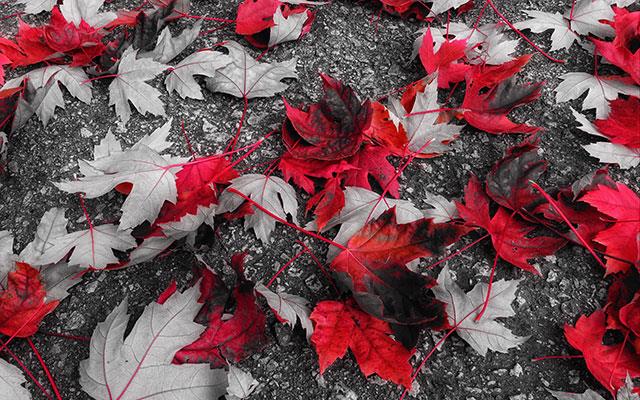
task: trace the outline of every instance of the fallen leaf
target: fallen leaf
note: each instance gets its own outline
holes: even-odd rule
[[[198,284],[182,293],[177,292],[168,297],[163,304],[153,303],[147,306],[125,340],[124,335],[129,317],[127,313],[128,303],[126,299],[110,313],[104,322],[99,323],[91,338],[90,357],[80,362],[80,384],[83,390],[96,400],[106,400],[116,396],[123,400],[156,397],[164,397],[168,392],[184,400],[210,398],[218,398],[226,393],[227,381],[225,370],[211,370],[209,365],[173,365],[172,361],[177,351],[197,338],[205,328],[192,321],[202,306],[197,300],[199,295]]]
[[[313,332],[313,326],[309,317],[312,311],[308,306],[310,302],[302,297],[282,292],[274,292],[259,282],[255,287],[256,291],[265,298],[270,307],[280,322],[288,324],[293,328],[299,320],[301,327],[305,330],[308,341]]]
[[[175,91],[179,94],[181,98],[191,98],[199,100],[204,100],[200,86],[194,79],[195,75],[214,77],[218,70],[228,65],[232,61],[229,57],[219,52],[208,50],[196,52],[186,57],[178,64],[170,69],[169,73],[165,79],[165,85],[169,94]]]
[[[240,369],[232,365],[229,365],[228,380],[229,384],[227,388],[227,393],[225,396],[225,400],[240,400],[248,398],[257,387],[259,383],[251,374]]]
[[[65,0],[59,7],[62,14],[67,21],[73,23],[78,27],[83,21],[91,26],[99,28],[108,24],[118,17],[114,12],[106,12],[102,13],[98,11],[104,4],[105,0]]]
[[[298,224],[297,218],[298,204],[295,191],[290,185],[278,177],[255,174],[246,174],[232,180],[229,188],[237,190],[249,197],[258,204],[279,217],[285,219],[290,215],[294,224]],[[245,229],[252,228],[260,240],[265,244],[269,243],[269,237],[275,228],[276,220],[256,208],[252,214],[245,216]],[[220,197],[217,214],[234,211],[246,200],[239,196],[226,190]]]
[[[28,389],[23,386],[27,381],[21,370],[3,359],[0,359],[0,392],[14,400],[31,400],[32,398]]]
[[[311,339],[318,355],[321,375],[338,359],[344,357],[350,348],[361,371],[367,377],[375,373],[383,379],[410,388],[412,382],[411,378],[412,368],[409,362],[413,352],[406,349],[391,337],[392,331],[389,324],[357,309],[352,301],[343,302],[333,301],[321,301],[316,306],[310,316],[315,325],[315,329]]]

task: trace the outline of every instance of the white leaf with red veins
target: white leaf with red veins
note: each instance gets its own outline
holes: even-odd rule
[[[271,47],[289,41],[293,41],[299,39],[302,34],[304,25],[308,18],[307,12],[297,13],[292,13],[286,18],[283,16],[281,8],[277,7],[273,17],[273,21],[275,25],[270,28],[270,36],[268,46]]]
[[[486,356],[488,350],[505,353],[510,349],[518,346],[526,341],[530,337],[520,337],[515,335],[500,322],[495,321],[496,318],[505,318],[514,316],[515,312],[510,304],[515,300],[515,294],[522,279],[508,281],[502,280],[493,282],[488,305],[484,313],[479,321],[474,320],[482,308],[485,301],[488,284],[479,282],[470,292],[466,293],[452,280],[450,270],[446,265],[437,277],[438,285],[432,289],[436,298],[446,304],[446,312],[451,326],[458,326],[456,333],[482,356]]]
[[[560,76],[561,82],[554,91],[556,92],[556,103],[564,102],[578,98],[586,92],[588,93],[582,104],[582,110],[596,109],[596,119],[605,119],[608,115],[610,111],[609,101],[617,99],[619,94],[640,97],[640,87],[630,84],[624,83],[619,80],[613,79],[607,79],[582,72],[571,72]]]
[[[117,74],[109,86],[109,106],[114,105],[117,114],[125,124],[129,120],[132,112],[129,102],[143,115],[148,112],[156,116],[165,115],[164,107],[162,102],[159,98],[161,93],[155,88],[144,82],[152,79],[169,67],[148,58],[136,59],[137,51],[130,47],[124,51],[119,64]]]
[[[131,183],[133,186],[122,206],[123,213],[120,220],[120,230],[136,227],[146,221],[153,222],[156,218],[165,201],[175,203],[177,198],[177,190],[175,180],[175,174],[181,168],[171,164],[166,158],[144,145],[140,145],[134,149],[127,151],[114,153],[109,156],[92,161],[83,161],[94,170],[97,170],[96,174],[82,177],[74,181],[54,183],[59,189],[70,193],[84,192],[87,198],[94,198],[104,195],[122,183]]]
[[[94,28],[101,28],[117,18],[116,14],[112,12],[101,13],[98,11],[102,6],[106,0],[64,0],[60,6],[60,10],[66,21],[74,23],[76,26],[80,26],[81,22],[84,21]]]
[[[232,365],[229,366],[228,380],[229,384],[227,389],[227,393],[225,397],[226,400],[240,400],[248,398],[257,387],[259,383],[250,373],[242,371],[242,370]]]
[[[579,35],[574,32],[570,29],[569,22],[559,13],[551,13],[534,10],[523,10],[531,19],[525,21],[521,21],[514,24],[517,29],[522,30],[528,29],[532,32],[537,33],[541,33],[548,30],[553,30],[551,37],[551,51],[562,49],[569,49],[575,41],[579,41]]]
[[[183,98],[191,98],[199,100],[204,99],[200,86],[193,77],[196,75],[214,77],[216,76],[216,71],[230,64],[232,59],[220,52],[208,50],[195,52],[184,59],[170,71],[165,80],[165,85],[168,92],[171,93],[175,91]]]
[[[470,1],[468,0],[434,0],[430,7],[430,12],[432,16],[440,14],[452,9],[456,9],[464,5]]]
[[[282,82],[283,79],[297,79],[296,66],[297,62],[296,58],[281,62],[263,63],[257,61],[247,53],[246,49],[235,41],[228,40],[224,46],[229,52],[232,63],[217,71],[214,77],[206,78],[206,88],[212,92],[222,92],[240,98],[245,98],[271,97],[287,89],[288,85]]]
[[[0,359],[0,391],[3,399],[20,400],[30,400],[32,398],[29,392],[23,385],[27,382],[21,370],[17,367],[9,363],[3,359]]]
[[[194,319],[203,305],[197,301],[200,293],[198,284],[182,293],[176,292],[162,304],[154,302],[147,306],[127,337],[123,338],[129,317],[127,313],[127,299],[111,312],[104,322],[99,323],[92,336],[91,341],[89,358],[80,362],[80,383],[83,390],[96,400],[118,399],[122,400],[147,399],[169,400],[174,399],[189,400],[215,399],[225,394],[227,385],[226,372],[221,369],[213,370],[206,364],[193,364],[173,365],[172,361],[176,352],[197,339],[204,330],[205,326],[195,323]]]
[[[298,224],[297,216],[298,204],[295,191],[292,186],[279,177],[256,174],[247,174],[232,180],[230,186],[220,196],[217,212],[219,214],[236,210],[246,200],[234,193],[228,191],[228,189],[235,189],[242,193],[270,212],[285,220],[289,214],[294,224]],[[268,243],[270,235],[275,228],[276,221],[268,215],[254,207],[254,213],[244,217],[245,230],[251,228],[255,231],[257,237],[264,243]]]
[[[309,340],[313,332],[313,325],[310,319],[311,309],[307,306],[311,303],[302,297],[282,292],[273,292],[261,283],[257,283],[254,289],[266,299],[269,306],[278,317],[293,328],[298,320],[306,333],[307,340]]]
[[[169,28],[167,27],[161,32],[157,40],[156,47],[151,52],[140,54],[140,58],[149,57],[161,63],[167,63],[172,60],[186,49],[190,45],[195,41],[199,35],[202,23],[202,20],[198,20],[193,26],[194,27],[184,29],[178,36],[173,37]]]
[[[16,3],[26,5],[24,12],[27,14],[37,14],[44,11],[48,12],[52,10],[55,5],[57,4],[57,0],[16,0]]]
[[[602,20],[609,21],[613,21],[615,14],[611,6],[604,0],[580,0],[576,2],[572,15],[570,9],[566,11],[564,17],[570,20],[572,30],[580,35],[587,35],[592,34],[601,38],[615,36],[615,30],[609,25],[599,22]]]

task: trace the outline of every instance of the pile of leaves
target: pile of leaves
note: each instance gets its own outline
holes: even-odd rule
[[[27,13],[50,12],[49,23],[33,26],[19,18],[17,36],[0,40],[0,136],[0,156],[5,157],[9,140],[35,113],[45,126],[65,103],[61,84],[71,96],[89,104],[95,79],[109,79],[109,104],[125,125],[135,109],[142,114],[165,115],[159,90],[147,82],[162,74],[168,94],[204,101],[203,89],[243,99],[244,111],[233,138],[220,154],[177,156],[170,141],[171,120],[127,148],[110,132],[94,147],[92,159],[78,161],[78,176],[54,185],[63,192],[78,194],[87,229],[67,231],[66,209],[52,208],[43,215],[31,243],[15,253],[12,233],[0,230],[0,334],[5,336],[0,345],[47,396],[53,398],[7,346],[16,338],[30,341],[45,316],[52,312],[89,270],[117,270],[154,259],[179,246],[199,253],[217,225],[239,219],[267,246],[277,223],[330,246],[323,264],[306,245],[335,295],[312,305],[300,296],[270,289],[276,279],[302,252],[295,256],[267,283],[253,282],[244,275],[244,253],[230,256],[231,277],[200,260],[194,283],[180,292],[175,282],[147,307],[126,336],[128,300],[124,300],[93,331],[89,358],[80,363],[80,387],[94,399],[147,398],[170,392],[182,399],[246,398],[257,385],[251,376],[234,365],[267,346],[265,301],[279,322],[301,328],[317,355],[321,374],[350,350],[364,376],[377,375],[404,388],[404,397],[429,357],[454,332],[482,357],[490,351],[506,353],[528,340],[511,332],[501,319],[516,316],[512,305],[521,280],[494,280],[498,265],[517,267],[536,276],[542,273],[533,260],[552,255],[565,246],[583,246],[612,280],[604,307],[563,327],[568,344],[582,354],[587,368],[604,389],[620,399],[637,397],[632,378],[640,377],[640,199],[630,186],[612,179],[606,166],[564,187],[541,187],[538,183],[549,166],[540,149],[542,128],[511,120],[509,113],[540,98],[542,83],[519,83],[517,77],[534,54],[515,55],[518,40],[509,39],[508,28],[533,45],[521,30],[537,33],[552,29],[551,52],[578,44],[611,64],[597,65],[593,75],[582,72],[567,73],[556,90],[558,103],[576,99],[588,91],[581,110],[596,109],[594,122],[572,109],[581,130],[608,140],[583,146],[592,156],[625,170],[639,165],[640,15],[624,1],[575,0],[565,15],[528,10],[529,19],[511,25],[490,0],[485,2],[500,21],[471,27],[459,22],[436,23],[438,13],[465,12],[474,6],[472,1],[373,1],[374,5],[393,14],[427,22],[412,45],[426,76],[381,99],[363,99],[347,84],[322,73],[323,95],[317,103],[295,106],[285,99],[280,134],[285,151],[261,173],[245,173],[238,166],[275,135],[273,131],[251,145],[236,149],[250,99],[279,95],[295,77],[297,60],[269,63],[256,59],[239,43],[229,39],[214,48],[185,53],[200,36],[204,18],[190,15],[188,0],[152,0],[135,9],[101,13],[103,1],[75,0],[40,2],[21,0]],[[467,126],[492,135],[525,134],[520,143],[507,149],[482,180],[472,173],[460,200],[427,193],[425,210],[401,198],[401,174],[413,160],[435,158],[450,150]],[[208,18],[229,25],[251,45],[264,50],[305,37],[324,1],[245,0],[238,7],[236,19]],[[445,265],[434,277],[425,271],[490,237],[494,254],[489,279],[464,292]],[[95,225],[83,201],[116,192],[125,197],[118,222]],[[30,399],[21,369],[0,358],[0,391],[19,399]],[[428,330],[446,332],[418,366],[411,365],[421,334]],[[440,257],[469,236],[473,243],[420,271],[417,267],[421,258]],[[301,224],[297,188],[307,194],[306,209],[314,218]],[[200,20],[175,36],[168,26],[181,19]],[[46,369],[53,395],[62,399],[53,378]],[[551,392],[557,398],[582,398],[569,393]],[[551,60],[559,61],[533,44],[534,50]],[[11,68],[7,82],[2,66]]]

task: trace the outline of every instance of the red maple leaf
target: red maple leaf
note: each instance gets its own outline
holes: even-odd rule
[[[368,139],[373,142],[388,149],[391,154],[398,156],[404,156],[407,150],[408,142],[407,136],[402,125],[397,126],[391,118],[389,110],[383,105],[377,101],[371,103],[372,109],[372,117],[370,126],[365,133]]]
[[[618,389],[625,385],[625,379],[629,374],[632,378],[640,376],[640,355],[636,353],[627,340],[619,343],[608,345],[602,343],[606,332],[606,315],[601,309],[588,316],[582,315],[574,326],[565,325],[564,330],[565,336],[570,345],[582,353],[588,369],[592,374],[614,397]]]
[[[307,201],[306,209],[307,213],[311,209],[315,207],[314,214],[317,216],[316,221],[317,230],[322,231],[323,227],[338,213],[342,210],[345,204],[345,197],[341,186],[340,179],[336,178],[330,178],[325,184],[323,190],[317,193]]]
[[[358,152],[346,160],[353,168],[344,170],[341,175],[345,177],[344,185],[362,187],[368,189],[372,189],[369,180],[370,176],[377,181],[381,188],[385,188],[392,197],[399,198],[399,184],[395,168],[387,159],[391,154],[386,147],[370,145],[366,144]]]
[[[616,36],[612,42],[606,42],[599,40],[591,39],[595,45],[597,54],[601,55],[614,65],[620,68],[629,74],[636,84],[640,84],[640,52],[638,52],[638,39],[640,36],[640,11],[632,12],[621,11],[616,14],[613,26],[616,32]]]
[[[597,188],[586,193],[581,200],[596,208],[597,210],[613,219],[607,228],[596,235],[594,240],[606,247],[606,253],[614,257],[606,257],[607,274],[629,270],[631,263],[640,269],[640,224],[638,220],[640,213],[640,198],[627,186],[618,182],[615,188],[600,184]],[[627,262],[621,261],[615,258],[629,261]]]
[[[526,55],[514,60],[497,66],[482,65],[476,66],[467,74],[465,95],[462,106],[465,111],[461,115],[468,123],[476,128],[492,134],[513,133],[536,133],[540,128],[523,124],[517,124],[508,119],[507,115],[514,109],[537,99],[540,95],[541,83],[528,85],[519,85],[515,82],[513,77],[528,61],[530,56]]]
[[[83,21],[78,26],[65,20],[58,7],[54,7],[51,13],[51,18],[49,24],[39,27],[34,27],[20,20],[15,43],[5,39],[0,40],[0,48],[12,62],[12,67],[28,66],[46,61],[57,61],[66,55],[72,58],[71,65],[76,66],[85,65],[89,63],[95,58],[102,54],[106,47],[101,41],[103,36],[100,32]]]
[[[506,209],[500,207],[493,217],[490,218],[489,199],[482,190],[482,185],[476,176],[472,175],[465,189],[465,204],[456,203],[460,216],[469,224],[481,227],[491,235],[493,246],[500,258],[522,269],[537,274],[541,274],[535,267],[528,263],[528,260],[553,254],[565,244],[565,240],[546,236],[526,237],[537,227],[523,221],[517,217],[515,212],[510,214]]]
[[[277,8],[280,6],[281,2],[277,0],[244,0],[238,7],[236,21],[236,33],[243,35],[253,35],[274,26],[273,16]]]
[[[351,156],[357,152],[364,138],[363,132],[369,127],[372,112],[369,100],[362,103],[352,89],[339,81],[325,74],[320,74],[323,82],[324,95],[320,102],[311,105],[305,110],[298,109],[291,106],[285,101],[287,117],[282,130],[283,140],[290,154],[295,158],[323,160],[338,160]]]
[[[419,56],[423,66],[428,74],[432,74],[438,71],[438,88],[448,88],[451,83],[456,83],[464,80],[467,72],[472,66],[457,61],[464,57],[467,43],[466,39],[443,42],[437,52],[434,52],[434,48],[433,39],[430,28],[427,28],[419,52]]]
[[[627,99],[617,99],[610,102],[611,111],[607,118],[596,120],[594,123],[600,132],[609,138],[612,143],[617,143],[632,148],[640,148],[640,118],[637,117],[640,115],[640,100],[636,97],[630,97]]]
[[[298,186],[310,194],[315,193],[315,183],[312,178],[328,179],[344,171],[355,167],[348,164],[346,160],[342,160],[338,162],[331,161],[299,159],[294,157],[288,152],[282,155],[279,162],[279,167],[286,181],[292,180]]]
[[[391,337],[392,331],[388,323],[377,319],[359,310],[352,301],[343,302],[333,301],[322,301],[317,304],[310,317],[316,326],[310,340],[314,345],[319,359],[320,373],[324,373],[328,367],[338,359],[344,357],[348,349],[351,350],[363,374],[367,377],[375,373],[384,379],[406,387],[410,389],[412,368],[409,361],[413,353],[405,348]]]
[[[268,340],[265,334],[265,326],[266,320],[264,314],[257,304],[253,288],[254,284],[246,279],[243,272],[243,264],[244,254],[237,254],[232,257],[231,265],[236,272],[237,278],[236,284],[232,291],[227,288],[221,278],[206,268],[202,271],[201,296],[199,301],[205,304],[196,318],[196,322],[206,325],[206,329],[197,340],[176,353],[174,362],[179,364],[186,363],[198,363],[209,362],[214,369],[226,365],[228,361],[237,362],[262,349],[266,345]],[[236,304],[231,318],[222,317],[230,312],[232,303]]]
[[[431,219],[422,219],[405,224],[397,224],[395,207],[386,211],[377,219],[368,223],[349,240],[345,249],[332,261],[331,268],[336,274],[340,283],[351,291],[361,308],[376,317],[391,323],[407,325],[423,325],[435,328],[441,328],[446,324],[443,304],[424,293],[424,289],[433,285],[433,281],[408,269],[405,264],[415,259],[440,254],[444,248],[458,240],[468,229],[459,225],[449,224],[434,224]]]
[[[201,159],[197,159],[184,165],[180,171],[176,173],[176,178],[177,200],[175,204],[166,202],[154,224],[158,225],[169,222],[178,221],[187,214],[196,215],[199,206],[207,207],[217,203],[217,195],[218,191],[216,185],[228,184],[233,179],[239,175],[231,166],[228,160],[222,157],[216,156]]]
[[[58,300],[46,302],[46,290],[40,278],[39,271],[25,263],[17,262],[15,271],[8,274],[7,289],[0,292],[0,334],[19,337],[28,337],[36,333],[38,326],[44,317],[55,309],[59,303]]]

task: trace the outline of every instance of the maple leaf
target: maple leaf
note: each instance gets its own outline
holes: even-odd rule
[[[457,203],[457,207],[461,217],[469,224],[482,227],[491,235],[493,246],[499,256],[504,260],[522,269],[539,275],[537,268],[528,263],[528,259],[545,256],[553,254],[565,244],[565,240],[546,236],[527,237],[536,227],[526,223],[515,216],[515,212],[510,215],[504,208],[500,208],[492,218],[489,213],[489,200],[482,190],[482,185],[476,176],[472,175],[465,189],[465,204]]]
[[[450,326],[457,326],[456,333],[484,358],[489,350],[503,353],[507,353],[512,348],[517,347],[530,338],[516,336],[500,322],[495,319],[513,317],[515,313],[511,305],[515,299],[518,286],[523,279],[506,281],[502,280],[493,282],[488,305],[479,322],[475,319],[486,300],[488,285],[481,282],[477,283],[472,290],[466,293],[452,280],[450,269],[446,265],[440,273],[437,280],[438,284],[432,289],[435,297],[446,304],[446,312]]]
[[[148,112],[156,116],[165,115],[164,106],[159,98],[160,92],[155,88],[144,82],[151,79],[168,68],[166,65],[145,58],[139,59],[136,58],[138,51],[130,47],[125,50],[120,61],[117,74],[109,86],[109,105],[115,105],[116,113],[125,124],[131,116],[131,109],[129,103],[130,101],[140,113],[144,115]]]
[[[315,329],[311,339],[318,355],[321,374],[338,359],[344,357],[349,348],[352,352],[362,373],[367,377],[375,373],[383,379],[410,388],[412,368],[409,361],[413,353],[405,348],[391,337],[392,331],[388,323],[377,319],[359,310],[352,301],[343,302],[333,301],[321,301],[315,307],[310,318],[314,323]]]
[[[5,72],[3,66],[3,65],[10,64],[11,60],[6,56],[4,54],[0,53],[0,87],[5,84]]]
[[[596,392],[592,390],[588,389],[583,393],[573,393],[557,391],[546,389],[558,400],[606,400]],[[640,400],[640,395],[634,393],[634,387],[633,382],[628,375],[625,380],[625,385],[618,390],[615,400]]]
[[[430,219],[421,219],[405,224],[397,224],[394,208],[390,208],[375,220],[371,221],[350,238],[345,249],[332,262],[331,266],[341,284],[352,291],[355,299],[363,310],[388,323],[422,325],[438,328],[443,327],[444,315],[442,304],[429,297],[425,297],[422,289],[429,286],[429,279],[408,269],[405,265],[414,259],[441,254],[445,247],[455,242],[469,230],[459,225],[447,224],[433,224]]]
[[[251,35],[269,28],[274,25],[273,16],[276,11],[279,7],[281,1],[275,0],[245,0],[238,5],[236,21],[236,33],[242,35]]]
[[[13,244],[14,240],[13,235],[8,231],[4,230],[0,232],[0,287],[6,287],[6,281],[7,275],[13,268],[14,261],[13,258]]]
[[[635,42],[640,31],[639,25],[640,19],[640,13],[636,12],[618,13],[613,24],[616,34],[613,42],[606,42],[598,40],[592,40],[596,47],[596,51],[610,62],[623,70],[629,74],[636,84],[640,84],[640,55],[637,51],[637,46]]]
[[[172,60],[181,53],[196,40],[200,33],[202,24],[202,20],[198,20],[191,28],[184,29],[179,36],[173,37],[169,28],[169,27],[164,28],[158,37],[155,48],[150,52],[144,53],[140,55],[141,58],[145,57],[149,57],[161,63],[167,63]]]
[[[573,31],[580,35],[587,35],[592,34],[600,37],[613,36],[614,31],[609,25],[599,22],[602,20],[613,20],[615,14],[610,5],[604,0],[580,0],[576,2],[573,11],[569,10],[565,13],[565,17],[569,20]]]
[[[324,189],[328,189],[328,182],[332,179],[346,170],[354,168],[345,160],[340,160],[339,162],[298,158],[293,157],[289,152],[285,152],[281,157],[278,166],[287,182],[293,180],[293,182],[310,195],[316,193],[316,182],[311,178],[319,178],[328,180],[324,185]]]
[[[624,145],[630,148],[636,149],[640,148],[640,138],[637,134],[640,130],[640,120],[636,117],[640,112],[640,100],[636,97],[631,97],[627,99],[617,99],[610,102],[610,112],[607,119],[600,119],[595,121],[594,124],[602,134],[609,138],[611,142]]]
[[[228,289],[220,277],[207,268],[202,270],[203,281],[200,287],[200,297],[198,301],[205,304],[196,318],[196,322],[206,325],[205,331],[196,339],[176,353],[175,361],[179,363],[208,363],[214,367],[224,366],[229,362],[239,362],[250,355],[260,350],[267,344],[268,340],[265,334],[265,316],[256,303],[254,291],[254,284],[245,278],[243,270],[244,254],[237,254],[232,257],[231,265],[236,273],[236,285],[232,290]],[[235,300],[235,309],[232,316],[227,315],[231,312],[230,305]]]
[[[3,89],[11,89],[23,87],[25,81],[28,81],[29,87],[37,90],[34,97],[29,103],[29,107],[33,113],[37,113],[45,127],[53,116],[56,107],[65,108],[65,105],[62,92],[60,88],[60,84],[64,85],[70,94],[88,105],[92,99],[92,84],[88,82],[88,77],[82,68],[63,65],[52,65],[33,70],[22,76],[11,80],[6,83]],[[27,118],[26,114],[22,119],[21,124]]]
[[[174,90],[183,98],[191,98],[200,100],[204,99],[200,86],[194,79],[194,75],[213,77],[216,75],[216,71],[228,65],[232,61],[229,57],[219,52],[208,50],[204,50],[192,54],[183,59],[180,63],[170,69],[169,73],[165,79],[166,90],[171,94]]]
[[[323,190],[317,193],[308,200],[306,207],[306,212],[315,207],[314,214],[317,216],[315,220],[318,230],[322,230],[325,225],[339,212],[344,208],[345,202],[345,197],[340,183],[340,179],[336,178],[330,178],[327,181]]]
[[[16,4],[23,4],[26,6],[24,12],[27,14],[38,14],[44,11],[48,12],[52,10],[57,3],[57,0],[16,0]]]
[[[291,186],[279,177],[256,174],[247,174],[232,180],[229,188],[237,190],[249,197],[258,204],[279,217],[285,219],[290,215],[294,224],[298,224],[297,217],[298,204],[295,191]],[[253,228],[256,235],[264,244],[269,243],[269,236],[275,228],[276,221],[260,210],[255,210],[252,214],[245,216],[244,229]],[[217,214],[233,211],[246,201],[243,198],[226,190],[220,197]]]
[[[610,111],[609,101],[617,99],[619,94],[623,94],[638,97],[640,97],[640,87],[628,83],[623,79],[617,76],[595,76],[587,73],[579,72],[562,74],[559,78],[563,80],[554,90],[556,93],[556,102],[560,103],[579,98],[583,93],[588,92],[582,104],[582,110],[592,109],[596,109],[596,118],[601,119],[606,118]]]
[[[471,125],[478,129],[494,134],[509,133],[536,133],[540,128],[527,125],[514,123],[508,119],[507,115],[514,109],[537,99],[540,95],[541,83],[524,85],[517,85],[513,76],[530,60],[530,55],[525,55],[513,61],[497,66],[476,66],[472,72],[467,75],[467,86],[462,106],[465,111],[461,115]]]
[[[372,110],[368,100],[363,103],[349,86],[325,74],[320,74],[323,84],[324,93],[320,102],[311,105],[305,110],[294,108],[285,101],[287,119],[283,125],[282,131],[283,141],[292,156],[299,159],[312,159],[329,161],[343,159],[353,155],[359,150],[364,138],[364,132],[370,124]]]
[[[66,228],[68,220],[65,217],[65,210],[60,208],[52,208],[44,213],[37,227],[34,240],[25,246],[18,256],[18,260],[37,267],[39,271],[41,279],[46,289],[47,297],[52,299],[61,300],[68,296],[68,291],[71,287],[80,282],[80,278],[76,275],[82,270],[82,267],[63,262],[50,264],[40,265],[39,260],[47,251],[56,245],[54,241],[68,234]]]
[[[530,183],[537,180],[542,173],[547,169],[547,162],[538,155],[539,137],[533,137],[515,146],[508,148],[503,158],[494,164],[486,177],[487,193],[492,199],[500,205],[515,211],[523,209],[530,211],[537,205],[544,200],[539,193],[535,193]]]
[[[427,27],[419,52],[420,59],[424,68],[429,75],[438,72],[437,79],[439,88],[448,88],[451,83],[456,83],[464,80],[466,72],[472,67],[462,62],[456,62],[465,56],[467,41],[463,39],[451,41],[447,40],[442,43],[437,51],[434,51],[433,42],[433,37],[430,29]]]
[[[325,232],[339,225],[340,228],[333,241],[339,244],[343,245],[370,220],[378,218],[382,213],[395,206],[397,223],[403,224],[415,221],[424,217],[422,212],[415,207],[413,203],[407,200],[402,200],[386,198],[381,199],[380,195],[369,190],[357,187],[346,187],[344,191],[345,201],[345,205],[343,209],[326,223],[325,227],[319,232]],[[330,246],[327,257],[330,262],[340,252],[336,246]],[[318,230],[316,222],[312,220],[305,229]]]
[[[438,102],[438,90],[439,80],[434,79],[420,91],[416,86],[415,96],[411,105],[408,101],[408,90],[401,100],[391,98],[391,113],[400,123],[407,140],[407,149],[412,152],[420,152],[420,156],[435,156],[450,150],[450,143],[459,136],[462,127],[442,122],[442,114],[435,112],[426,112],[438,110],[443,106]]]
[[[391,155],[389,150],[381,146],[377,146],[366,144],[361,147],[355,154],[347,159],[348,164],[353,167],[344,170],[341,175],[344,177],[344,184],[350,186],[355,186],[367,189],[371,189],[371,185],[368,177],[372,178],[393,197],[399,198],[399,187],[398,176],[395,167],[388,161],[387,157]]]
[[[640,376],[640,356],[625,342],[613,344],[604,344],[603,340],[606,332],[606,315],[601,309],[588,316],[582,315],[574,326],[564,325],[565,336],[570,345],[583,354],[586,365],[593,376],[614,396],[617,390],[624,386],[627,375],[633,378]]]
[[[261,283],[255,284],[255,290],[266,299],[268,304],[280,322],[290,325],[292,328],[295,327],[297,321],[299,321],[301,327],[305,330],[308,341],[313,332],[313,326],[309,317],[312,310],[308,307],[309,301],[299,296],[290,294],[283,292],[273,292]]]
[[[298,9],[286,8],[286,16],[281,7],[277,7],[273,16],[273,21],[274,25],[271,27],[270,32],[268,47],[273,47],[284,42],[297,40],[309,32],[311,24],[314,18],[314,14],[309,10],[303,7]]]
[[[458,218],[458,212],[455,203],[452,201],[447,199],[443,196],[425,191],[424,196],[424,201],[431,207],[422,211],[425,218],[430,218],[435,223],[442,223],[451,221]]]
[[[0,334],[19,337],[28,337],[32,335],[38,330],[38,326],[44,317],[55,309],[59,303],[59,300],[47,301],[46,292],[38,271],[27,263],[15,262],[15,272],[9,272],[7,278],[7,289],[0,291]]]
[[[549,30],[553,30],[551,37],[551,51],[562,49],[569,49],[575,41],[579,41],[579,35],[572,30],[568,20],[564,18],[562,14],[558,13],[550,13],[537,10],[523,10],[531,19],[525,21],[521,21],[514,24],[517,29],[522,30],[527,29],[535,33],[541,33]]]
[[[440,14],[452,9],[458,9],[470,3],[470,0],[433,0],[429,11],[434,15]]]
[[[257,61],[246,52],[245,48],[236,42],[228,40],[223,47],[227,49],[232,62],[223,68],[217,70],[214,77],[206,78],[206,88],[212,92],[222,92],[240,98],[247,98],[270,97],[287,89],[288,85],[281,81],[285,78],[297,79],[295,68],[298,59],[294,58],[287,61],[271,63],[262,63]]]
[[[612,188],[604,185],[598,185],[596,189],[589,191],[580,199],[598,209],[598,211],[614,219],[613,224],[595,236],[594,240],[606,247],[607,254],[633,263],[640,271],[640,225],[637,220],[640,213],[640,197],[624,184],[616,182],[616,187]],[[630,264],[605,256],[607,260],[607,274],[629,270]]]
[[[119,261],[111,249],[126,251],[136,246],[136,241],[128,232],[119,230],[117,225],[107,224],[98,226],[91,226],[86,230],[73,232],[62,236],[50,238],[50,245],[38,256],[33,261],[35,265],[46,265],[60,262],[68,253],[72,251],[68,261],[69,265],[87,268],[103,269],[110,264],[115,264]]]
[[[175,292],[161,304],[155,302],[147,306],[129,334],[124,340],[124,335],[129,317],[127,313],[128,303],[126,299],[110,313],[104,322],[99,323],[92,336],[89,358],[80,362],[80,383],[83,390],[96,400],[105,400],[116,396],[121,399],[135,399],[165,396],[169,393],[182,399],[217,398],[225,393],[227,384],[226,373],[222,370],[211,370],[208,365],[172,365],[175,352],[197,338],[205,328],[192,321],[202,306],[197,301],[199,295],[198,284],[182,293]]]
[[[146,221],[154,221],[166,200],[175,204],[177,197],[175,174],[180,168],[172,165],[163,157],[145,145],[141,145],[133,149],[123,152],[116,152],[106,157],[100,158],[94,161],[85,161],[91,168],[99,170],[101,174],[85,176],[75,181],[62,182],[54,184],[61,190],[72,193],[83,192],[87,198],[93,198],[101,196],[123,183],[132,183],[132,189],[122,206],[123,213],[120,222],[119,230],[132,228]]]
[[[3,393],[10,398],[14,400],[31,400],[31,396],[29,391],[23,385],[27,382],[21,370],[3,359],[0,359],[0,392]]]
[[[592,156],[596,158],[601,162],[618,164],[621,169],[630,169],[640,164],[640,150],[636,148],[630,148],[620,144],[608,142],[597,142],[581,146]],[[574,118],[581,125],[577,128],[591,135],[610,139],[610,137],[600,132],[596,126],[592,123],[583,115],[571,108]],[[624,130],[622,132],[625,132],[627,127],[633,127],[634,123],[625,122]],[[612,129],[618,123],[612,121],[611,125],[605,125]],[[620,131],[616,129],[614,134],[613,130],[609,132],[614,135]],[[618,99],[611,103],[618,104]],[[625,119],[627,115],[634,115],[625,113]],[[597,120],[600,121],[606,121],[608,120]],[[603,125],[608,123],[602,122]],[[623,133],[623,137],[627,137]]]
[[[251,374],[240,369],[230,364],[227,378],[229,383],[225,397],[226,400],[241,400],[250,396],[260,383],[253,378]]]
[[[67,21],[79,26],[83,21],[89,25],[95,27],[103,27],[118,17],[115,13],[111,12],[100,13],[98,11],[102,6],[106,0],[65,0],[59,7],[62,14]]]

